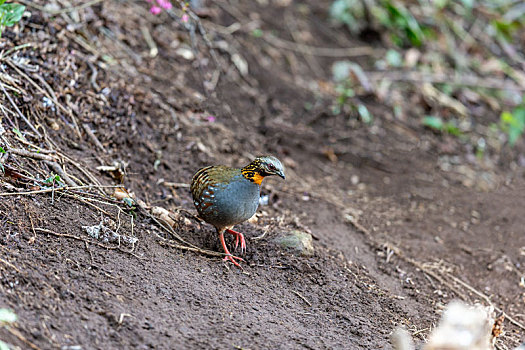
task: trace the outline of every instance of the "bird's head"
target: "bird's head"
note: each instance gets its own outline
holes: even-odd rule
[[[275,175],[279,176],[284,179],[285,179],[284,169],[282,164],[276,157],[272,156],[259,156],[241,170],[242,173],[245,178],[260,185],[265,176],[270,176]]]

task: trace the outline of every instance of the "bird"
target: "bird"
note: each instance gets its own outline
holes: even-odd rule
[[[223,261],[228,261],[242,269],[237,261],[244,261],[242,258],[232,255],[226,245],[224,237],[225,231],[235,237],[235,248],[241,243],[241,253],[246,252],[246,242],[243,234],[232,229],[234,225],[240,224],[253,216],[258,208],[262,181],[265,177],[275,175],[285,179],[284,167],[276,157],[269,155],[257,157],[247,165],[241,168],[228,167],[223,165],[209,166],[199,169],[193,176],[190,188],[195,206],[201,219],[215,227],[223,249],[226,255]]]

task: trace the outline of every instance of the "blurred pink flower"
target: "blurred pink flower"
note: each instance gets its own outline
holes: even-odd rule
[[[212,123],[216,121],[216,117],[211,115],[207,116],[206,119],[207,121]]]
[[[181,19],[183,23],[187,23],[189,19],[189,17],[186,13],[184,14],[183,14]]]
[[[150,13],[155,14],[153,15],[158,15],[162,10],[161,8],[155,5],[150,8]]]
[[[162,8],[166,10],[168,10],[172,8],[172,5],[170,1],[168,0],[157,0],[158,5]]]
[[[170,0],[145,0],[149,3],[153,4],[150,9],[150,12],[155,15],[161,14],[162,10],[170,10],[172,7]]]

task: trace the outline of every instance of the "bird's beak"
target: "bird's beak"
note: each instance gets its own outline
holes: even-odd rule
[[[285,175],[284,172],[279,172],[277,175],[284,179],[285,179]]]

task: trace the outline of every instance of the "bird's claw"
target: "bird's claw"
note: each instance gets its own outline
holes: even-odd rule
[[[236,250],[239,244],[240,241],[241,247],[241,254],[244,254],[246,251],[246,242],[243,234],[239,232],[229,229],[228,228],[227,232],[235,236],[236,240],[235,241],[235,248]]]
[[[223,260],[223,261],[227,261],[231,262],[236,266],[242,269],[243,269],[241,265],[236,261],[234,260],[237,259],[240,261],[245,262],[245,260],[239,257],[228,254],[228,256],[227,254]]]

